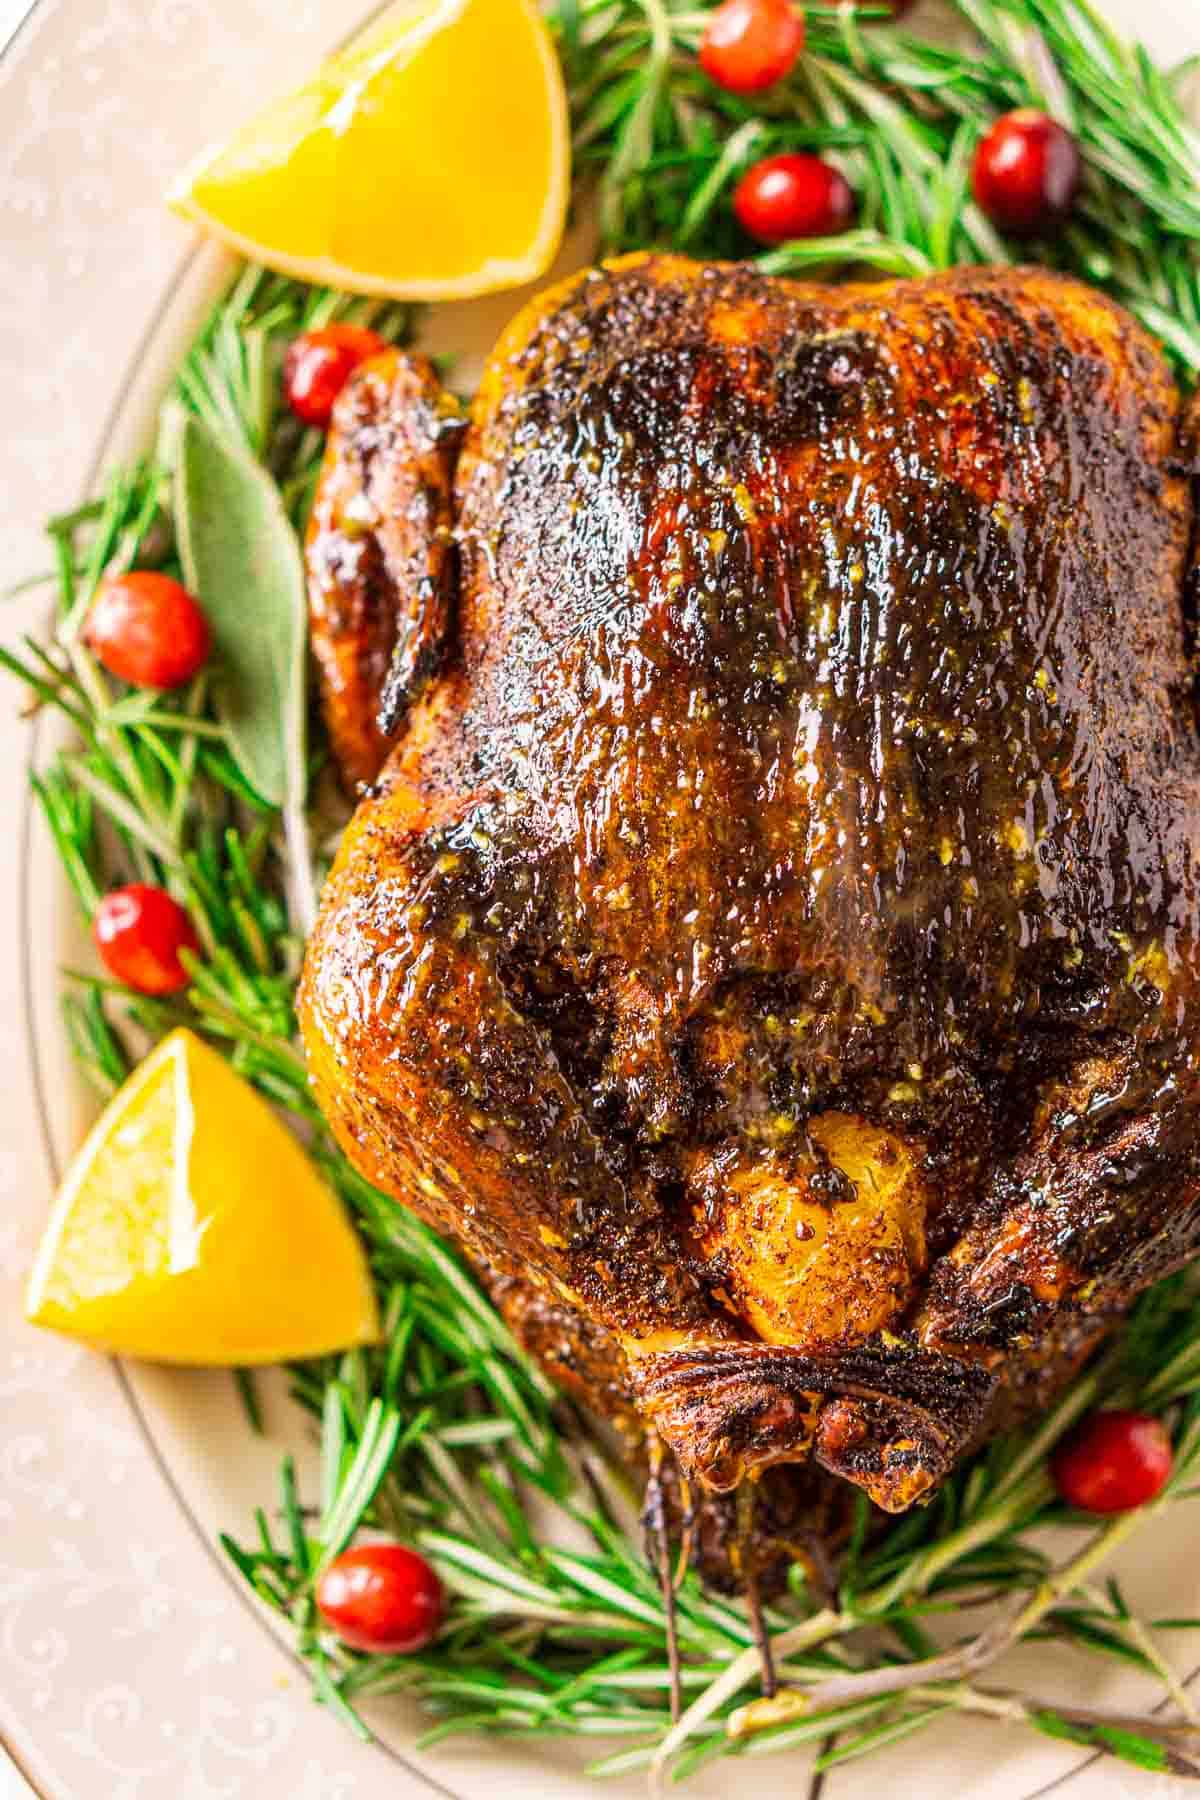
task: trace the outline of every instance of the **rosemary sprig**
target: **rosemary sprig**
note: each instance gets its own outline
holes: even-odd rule
[[[577,167],[599,187],[603,247],[613,251],[656,244],[711,256],[750,256],[758,248],[738,231],[729,203],[733,185],[753,160],[783,150],[818,150],[841,166],[859,197],[859,226],[842,238],[789,245],[756,258],[770,272],[916,274],[961,263],[1039,260],[1072,272],[1111,293],[1140,317],[1190,375],[1200,371],[1200,140],[1183,115],[1174,85],[1142,51],[1126,47],[1085,0],[950,0],[961,46],[935,44],[887,23],[868,23],[851,6],[807,5],[807,48],[788,81],[749,101],[723,92],[702,75],[695,56],[708,13],[690,0],[570,0],[555,12],[570,88]],[[1047,109],[1078,136],[1086,167],[1086,185],[1077,216],[1060,239],[1030,247],[1005,240],[988,224],[971,199],[969,177],[973,146],[998,114],[1025,104]]]

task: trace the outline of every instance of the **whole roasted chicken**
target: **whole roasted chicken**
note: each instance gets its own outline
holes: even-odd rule
[[[326,889],[303,980],[302,1023],[318,1096],[350,1158],[369,1178],[463,1243],[539,1353],[605,1405],[654,1427],[685,1473],[720,1491],[772,1464],[814,1458],[895,1511],[924,1495],[992,1422],[1082,1357],[1139,1288],[1200,1248],[1198,872],[1200,765],[1188,640],[1193,517],[1189,439],[1168,367],[1143,331],[1105,298],[1047,271],[967,270],[922,281],[832,289],[654,255],[588,270],[522,311],[495,350],[467,420],[421,358],[396,353],[368,365],[340,403],[307,548],[315,635],[334,747],[363,794]]]

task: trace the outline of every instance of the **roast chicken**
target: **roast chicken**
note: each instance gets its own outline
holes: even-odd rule
[[[317,1096],[347,1153],[363,1174],[466,1247],[535,1351],[606,1410],[657,1434],[686,1476],[716,1491],[810,1457],[895,1512],[925,1496],[994,1420],[1084,1356],[1140,1288],[1200,1249],[1197,887],[1200,775],[1190,644],[1194,518],[1190,427],[1164,357],[1127,314],[1084,286],[1044,270],[964,270],[919,281],[828,288],[650,254],[587,270],[523,310],[498,344],[466,415],[421,357],[395,352],[368,364],[340,400],[307,545],[314,636],[332,741],[360,800],[326,887],[302,985],[302,1025]]]

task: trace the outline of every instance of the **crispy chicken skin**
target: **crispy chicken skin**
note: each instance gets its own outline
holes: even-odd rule
[[[965,270],[923,281],[832,289],[653,255],[586,271],[522,311],[495,349],[461,441],[426,364],[398,355],[370,367],[341,402],[308,547],[317,638],[336,743],[351,776],[373,777],[389,730],[394,746],[345,836],[307,955],[301,1017],[318,1098],[357,1167],[507,1277],[580,1317],[641,1414],[710,1488],[810,1454],[896,1511],[922,1496],[1038,1372],[1090,1342],[1137,1289],[1200,1247],[1196,832],[1200,766],[1183,611],[1193,533],[1190,457],[1169,370],[1142,330],[1103,297],[1047,271]],[[399,644],[382,728],[361,706],[380,687],[379,644]],[[362,605],[365,566],[388,570],[371,608]]]

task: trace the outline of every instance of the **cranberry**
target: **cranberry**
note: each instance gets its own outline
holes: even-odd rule
[[[189,984],[190,977],[180,958],[181,950],[199,953],[199,943],[185,910],[164,889],[139,882],[111,891],[100,902],[93,925],[93,937],[105,966],[118,981],[144,994],[161,995],[175,992]]]
[[[978,145],[974,161],[972,190],[979,205],[997,227],[1016,236],[1044,235],[1069,216],[1080,185],[1083,164],[1074,138],[1051,118],[1032,109],[1019,109],[1000,118]]]
[[[427,1561],[415,1551],[393,1542],[374,1542],[343,1551],[320,1577],[315,1591],[320,1614],[344,1642],[356,1649],[382,1654],[401,1654],[419,1650],[434,1637],[444,1615],[445,1603],[441,1582]]]
[[[83,639],[107,671],[136,686],[166,689],[177,688],[191,679],[205,663],[212,648],[209,627],[200,603],[177,580],[156,571],[136,571],[103,579],[89,609],[83,628]]]
[[[1135,1411],[1113,1409],[1091,1413],[1056,1449],[1051,1460],[1051,1474],[1060,1497],[1076,1508],[1096,1514],[1118,1513],[1141,1506],[1160,1494],[1172,1471],[1172,1447],[1168,1432],[1158,1418]]]
[[[361,363],[387,349],[387,342],[372,330],[346,324],[335,324],[301,334],[292,341],[286,355],[283,374],[284,392],[289,408],[305,422],[323,429],[329,425],[335,403],[350,376]]]
[[[791,71],[804,45],[804,21],[788,0],[723,0],[708,20],[698,56],[703,69],[716,84],[731,92],[744,95],[760,92],[778,82]]]
[[[776,155],[756,162],[739,181],[732,204],[739,222],[747,233],[765,244],[776,244],[795,239],[838,234],[851,223],[855,208],[852,190],[839,171],[819,157],[804,152]]]

